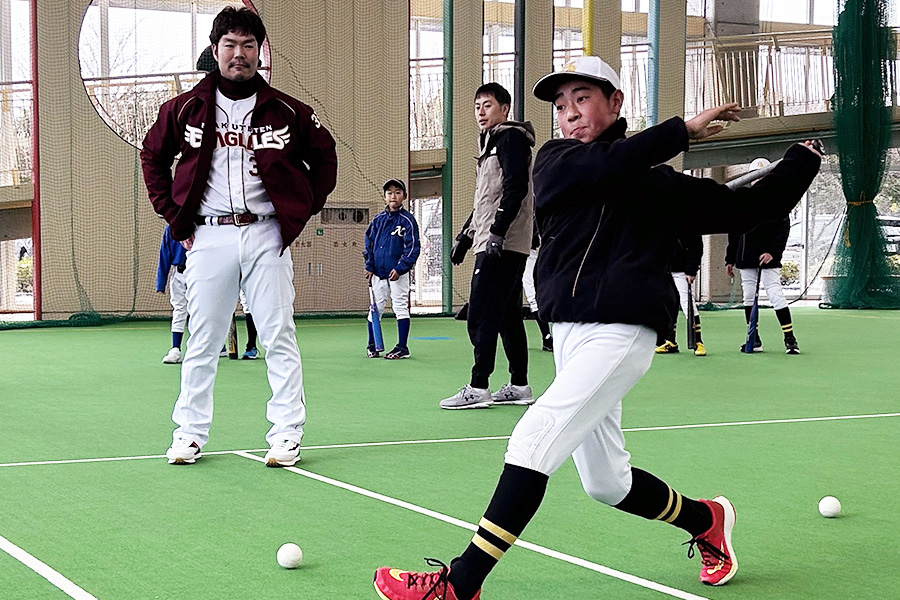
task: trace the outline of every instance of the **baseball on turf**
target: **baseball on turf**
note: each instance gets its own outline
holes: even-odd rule
[[[302,550],[297,544],[291,543],[285,543],[278,549],[276,557],[279,565],[286,569],[295,569],[302,563]]]
[[[832,518],[837,516],[841,511],[841,503],[836,497],[830,496],[826,496],[819,501],[818,505],[818,509],[821,515],[827,518]]]

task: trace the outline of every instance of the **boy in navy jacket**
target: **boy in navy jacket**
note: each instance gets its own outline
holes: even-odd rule
[[[407,195],[406,186],[401,179],[389,179],[382,185],[385,210],[377,214],[367,229],[365,236],[365,249],[364,253],[366,278],[371,283],[379,315],[383,315],[388,295],[398,324],[398,344],[383,358],[390,359],[409,359],[408,338],[410,327],[409,300],[410,279],[409,272],[415,264],[420,252],[418,226],[413,215],[402,207]],[[367,357],[377,359],[380,355],[376,348],[370,315],[368,323],[368,334]]]

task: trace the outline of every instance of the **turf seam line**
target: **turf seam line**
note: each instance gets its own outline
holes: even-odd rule
[[[32,570],[53,585],[75,600],[97,600],[97,598],[89,593],[48,565],[17,546],[0,535],[0,549]]]
[[[900,413],[879,413],[875,414],[853,415],[748,421],[640,427],[621,429],[626,433],[637,432],[708,428],[750,425],[796,423],[900,417]],[[311,446],[303,446],[304,451],[324,449],[332,449],[437,443],[508,440],[510,436],[492,436],[465,438],[456,438],[354,443]],[[123,461],[130,460],[159,459],[166,458],[165,455],[142,455],[144,456],[111,457],[18,462],[12,463],[0,463],[0,468],[12,467]],[[239,452],[267,452],[268,448],[243,450],[228,450],[203,452],[203,455],[224,455]]]
[[[529,542],[519,539],[514,544],[526,549],[630,583],[683,600],[709,600],[706,598],[595,563]],[[477,526],[456,518],[420,506],[347,483],[295,467],[281,467],[284,470],[373,499],[406,509],[473,532],[477,531]],[[264,458],[242,451],[234,451],[232,454],[259,462],[265,462]]]

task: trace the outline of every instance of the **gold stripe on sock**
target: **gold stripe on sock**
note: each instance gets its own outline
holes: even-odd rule
[[[670,510],[672,505],[673,497],[673,491],[671,487],[668,487],[669,491],[669,496],[667,505],[665,508],[654,520],[661,520]]]
[[[788,323],[790,324],[782,325],[781,327],[783,331],[784,332],[788,332],[792,331],[792,323]]]
[[[666,523],[671,523],[679,516],[682,505],[682,495],[675,491],[676,501],[675,507],[672,513],[668,518],[664,519]]]
[[[516,542],[517,537],[491,522],[486,519],[483,516],[478,525],[508,544],[512,545]]]
[[[502,558],[504,552],[494,545],[484,539],[479,535],[477,534],[473,537],[472,542],[483,551],[498,561]]]

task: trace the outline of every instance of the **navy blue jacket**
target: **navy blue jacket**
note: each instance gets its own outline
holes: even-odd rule
[[[364,258],[366,270],[383,279],[388,278],[392,269],[401,275],[412,269],[420,253],[420,247],[418,227],[414,215],[402,208],[392,213],[386,209],[377,214],[366,230]]]
[[[767,220],[784,218],[801,197],[819,170],[820,158],[802,145],[791,146],[774,170],[751,187],[733,190],[712,180],[690,177],[661,164],[688,148],[688,132],[682,119],[674,118],[627,138],[624,118],[611,126],[597,139],[586,144],[574,139],[548,140],[536,156],[533,173],[536,213],[542,243],[534,274],[540,318],[552,322],[640,324],[651,327],[661,335],[670,334],[678,304],[677,291],[669,271],[676,236],[726,232],[743,232]]]
[[[161,293],[165,291],[171,267],[184,267],[186,263],[186,252],[182,245],[172,237],[168,224],[164,231],[161,242],[156,285],[156,291]]]

